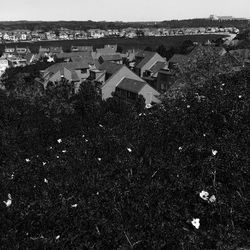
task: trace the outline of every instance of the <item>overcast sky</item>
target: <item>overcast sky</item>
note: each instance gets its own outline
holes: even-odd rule
[[[158,21],[176,19],[180,19],[204,17],[208,17],[210,14],[225,15],[237,17],[245,17],[250,19],[250,0],[1,0],[0,11],[0,20],[43,20],[47,21],[62,20],[87,20],[100,21],[104,20],[109,21]]]

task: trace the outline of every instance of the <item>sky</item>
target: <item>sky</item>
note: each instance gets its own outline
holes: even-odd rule
[[[87,20],[100,21],[158,21],[177,19],[200,18],[209,17],[210,14],[215,14],[221,16],[229,16],[250,18],[250,0],[1,0],[0,15],[0,20],[3,21],[28,20],[32,21],[37,20],[47,21],[70,20],[76,20],[83,21]]]

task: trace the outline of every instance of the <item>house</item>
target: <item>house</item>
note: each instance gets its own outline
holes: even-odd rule
[[[91,52],[86,51],[84,52],[73,52],[56,54],[55,58],[61,60],[65,61],[78,62],[83,60],[89,64],[89,65],[93,65],[94,63],[93,57]]]
[[[104,48],[97,48],[95,52],[92,52],[92,55],[94,59],[99,59],[100,56],[107,55],[112,55],[117,53],[116,51],[116,47],[114,46],[109,45],[108,47],[106,44]]]
[[[5,70],[9,67],[9,63],[7,59],[3,58],[0,58],[0,77],[4,74]]]
[[[157,62],[166,63],[166,59],[160,56],[157,52],[147,51],[139,51],[135,56],[135,69],[134,69],[136,74],[141,77],[145,76],[145,72],[150,70]]]
[[[54,64],[48,68],[43,71],[40,71],[40,78],[36,80],[42,84],[44,88],[46,88],[49,82],[56,83],[54,82],[59,82],[63,79],[65,79],[73,83],[75,87],[75,91],[77,91],[82,81],[86,80],[88,78],[89,74],[89,65],[85,62],[83,61],[75,63],[74,62],[62,63],[58,63]]]
[[[63,51],[62,47],[50,47],[50,54],[53,55],[57,55],[58,54],[63,53]]]
[[[161,69],[158,73],[157,77],[156,86],[156,90],[160,92],[161,93],[165,93],[172,85],[175,81],[175,73],[168,69]]]
[[[97,69],[90,72],[90,79],[96,83],[98,82],[100,86],[102,97],[105,100],[113,96],[111,94],[116,92],[123,100],[124,98],[128,101],[135,101],[141,94],[145,99],[145,104],[156,103],[160,103],[160,100],[156,97],[158,97],[159,93],[147,83],[124,65],[114,63],[110,62],[105,62],[100,64]],[[92,78],[97,77],[94,79]]]
[[[123,61],[122,58],[121,54],[117,53],[117,54],[108,55],[104,55],[100,56],[98,60],[100,64],[104,63],[105,62],[112,62],[120,64],[122,64]]]
[[[71,52],[93,52],[93,46],[73,46],[72,44],[71,48]]]

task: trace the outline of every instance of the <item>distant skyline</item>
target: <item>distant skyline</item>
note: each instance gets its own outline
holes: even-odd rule
[[[92,21],[159,21],[177,19],[206,18],[211,14],[214,14],[220,16],[231,16],[239,18],[246,18],[250,19],[250,0],[188,0],[155,0],[153,1],[141,0],[59,0],[2,0],[4,1],[1,5],[1,10],[0,21],[14,21],[18,20],[39,21],[57,21],[62,20],[69,21],[73,20],[78,21],[94,20]]]

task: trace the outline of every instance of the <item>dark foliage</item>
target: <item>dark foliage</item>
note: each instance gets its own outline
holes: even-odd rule
[[[249,72],[244,71],[233,74],[213,78],[202,86],[192,86],[185,94],[175,99],[164,99],[162,104],[154,109],[144,109],[140,106],[127,105],[116,97],[103,102],[91,84],[85,83],[75,97],[71,95],[71,85],[65,81],[34,98],[18,98],[14,95],[7,96],[5,92],[0,92],[1,173],[0,184],[0,193],[1,201],[7,201],[10,193],[12,203],[8,207],[4,202],[0,202],[0,249],[163,249],[233,249],[250,245],[249,217],[250,195],[249,189],[250,139],[249,113],[250,103]],[[202,190],[207,191],[210,197],[214,195],[216,200],[210,202],[201,198],[199,194]],[[196,229],[192,224],[193,218],[200,218],[200,227]]]

